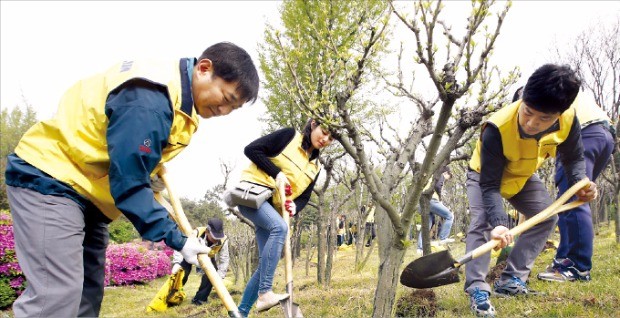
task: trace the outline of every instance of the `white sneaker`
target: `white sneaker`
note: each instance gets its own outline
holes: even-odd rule
[[[441,246],[442,245],[455,242],[455,240],[451,238],[447,238],[445,239],[440,241]]]
[[[282,300],[289,298],[290,295],[288,293],[282,294],[276,294],[272,292],[274,291],[270,291],[259,296],[256,305],[256,310],[259,312],[265,311],[277,305]]]
[[[417,249],[416,253],[418,256],[422,256],[423,254],[423,250],[421,249]]]

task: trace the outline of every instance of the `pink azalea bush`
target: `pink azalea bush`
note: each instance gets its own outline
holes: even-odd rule
[[[12,220],[8,211],[0,211],[0,309],[10,306],[15,299],[22,293],[25,288],[25,278],[17,262],[14,247],[14,238]]]
[[[138,243],[110,244],[107,249],[106,253],[105,286],[111,286],[128,285],[138,283],[144,283],[170,273],[171,265],[171,256],[173,251],[162,243],[155,244],[148,242]]]

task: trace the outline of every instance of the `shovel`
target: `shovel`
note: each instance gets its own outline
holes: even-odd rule
[[[201,267],[213,286],[217,294],[226,308],[230,317],[242,317],[234,301],[225,286],[222,280],[207,254],[198,254],[198,260]],[[158,174],[164,183],[166,187],[172,206],[166,201],[160,193],[155,193],[155,199],[167,209],[173,219],[177,224],[184,235],[190,238],[193,229],[186,216],[180,203],[172,191],[167,179],[164,169],[162,168]]]
[[[289,213],[286,209],[285,205],[286,199],[286,194],[283,186],[278,189],[282,204],[281,209],[282,215],[288,229],[284,247],[285,261],[285,268],[286,290],[290,297],[280,302],[285,318],[304,318],[298,304],[293,302],[293,274],[292,263],[291,242],[290,219]]]
[[[400,279],[401,284],[408,287],[415,288],[430,288],[459,282],[458,270],[460,266],[484,254],[489,252],[499,244],[500,240],[491,240],[456,260],[451,256],[448,250],[438,252],[421,257],[408,264],[401,274]],[[520,234],[552,216],[561,212],[572,209],[584,203],[581,201],[574,201],[564,205],[573,195],[581,189],[587,186],[590,182],[588,178],[584,178],[569,189],[558,199],[548,207],[536,215],[508,231],[512,236]]]

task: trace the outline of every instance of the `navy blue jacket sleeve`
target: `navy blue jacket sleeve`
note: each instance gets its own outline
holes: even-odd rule
[[[165,87],[141,80],[135,80],[110,93],[106,102],[105,111],[109,121],[106,135],[110,160],[109,177],[111,192],[117,208],[129,219],[143,238],[152,241],[164,240],[165,244],[176,250],[181,250],[187,239],[168,216],[167,210],[155,200],[150,184],[150,174],[160,161],[163,148],[167,145],[173,118],[172,108]]]
[[[582,179],[586,177],[586,169],[584,157],[584,147],[582,141],[580,124],[577,117],[575,116],[573,123],[566,140],[557,146],[558,158],[561,162],[567,178],[569,187],[580,181]]]
[[[479,184],[482,192],[482,200],[487,218],[490,224],[494,227],[501,225],[507,226],[508,222],[508,217],[504,209],[500,189],[503,172],[507,160],[503,153],[503,149],[501,137],[499,130],[493,124],[486,124],[481,134],[481,167]]]

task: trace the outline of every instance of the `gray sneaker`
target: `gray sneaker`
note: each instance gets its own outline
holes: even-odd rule
[[[531,293],[530,292],[527,287],[525,283],[518,277],[512,276],[510,280],[504,281],[496,281],[494,284],[494,289],[495,293],[499,296],[508,296],[523,295]]]
[[[591,281],[590,271],[580,271],[573,265],[575,265],[569,258],[559,260],[553,259],[552,265],[548,266],[545,272],[540,273],[537,275],[538,279],[546,281],[562,282],[583,281]]]

